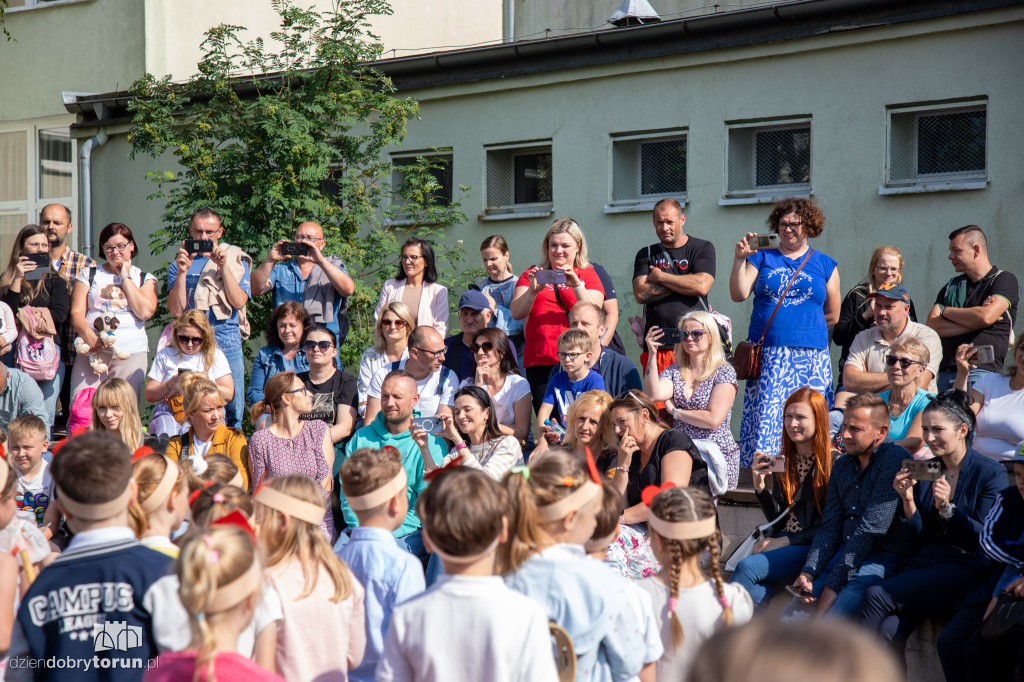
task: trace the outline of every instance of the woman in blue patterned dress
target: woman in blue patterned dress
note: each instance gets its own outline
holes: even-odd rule
[[[780,297],[802,262],[807,261],[788,291],[763,341],[761,378],[746,382],[740,440],[742,466],[751,467],[754,451],[776,454],[780,451],[784,401],[797,388],[810,387],[824,395],[830,407],[834,401],[831,363],[828,351],[828,328],[838,321],[841,301],[840,280],[836,260],[809,247],[808,240],[821,235],[826,216],[812,199],[788,198],[776,204],[767,221],[770,230],[779,235],[778,248],[754,250],[755,234],[750,232],[736,244],[734,261],[730,279],[730,294],[734,301],[741,302],[754,294],[754,305],[747,337],[753,341],[760,339]]]

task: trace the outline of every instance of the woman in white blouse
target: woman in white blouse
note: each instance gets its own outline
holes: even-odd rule
[[[957,374],[953,387],[970,392],[972,402],[971,407],[977,417],[977,427],[972,446],[983,454],[1001,461],[1009,460],[1017,451],[1019,443],[1024,439],[1024,419],[1020,418],[1024,410],[1024,345],[1024,335],[1020,335],[1011,348],[1014,364],[1008,371],[1008,375],[992,373],[982,375],[970,386],[970,371],[973,367],[972,362],[976,350],[972,344],[961,344],[956,352]]]
[[[417,325],[411,312],[406,305],[398,301],[393,301],[385,305],[382,312],[378,312],[376,325],[374,331],[374,345],[364,351],[361,357],[357,379],[358,399],[358,413],[360,417],[364,415],[369,385],[375,373],[389,364],[408,358],[408,338]]]
[[[416,237],[410,237],[402,247],[398,272],[394,278],[386,280],[381,292],[375,315],[378,320],[387,303],[394,301],[402,302],[411,311],[415,311],[416,326],[430,326],[436,329],[442,337],[446,336],[449,313],[447,288],[437,283],[437,273],[434,252],[429,242]]]
[[[499,429],[490,397],[484,389],[476,386],[466,386],[455,394],[452,416],[442,415],[444,429],[441,435],[455,444],[442,464],[447,464],[462,455],[462,465],[480,469],[497,482],[512,467],[523,463],[522,449],[515,437],[502,433]]]
[[[485,389],[494,404],[497,422],[502,433],[512,435],[522,444],[531,430],[532,409],[531,390],[528,381],[521,376],[508,337],[502,330],[492,327],[479,332],[470,347],[476,361],[476,369],[473,377],[463,381],[460,387],[477,386]]]

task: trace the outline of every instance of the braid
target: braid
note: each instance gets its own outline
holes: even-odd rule
[[[679,593],[679,585],[684,558],[682,545],[679,541],[662,539],[664,545],[671,555],[671,564],[669,572],[669,616],[671,623],[672,642],[676,650],[684,642],[684,632],[679,617],[676,611],[676,603]]]
[[[720,571],[719,562],[720,559],[719,554],[720,553],[717,533],[709,539],[710,563],[709,568],[715,587],[717,595],[723,609],[722,618],[722,623],[727,627],[734,625],[734,619],[731,605],[725,595],[724,584]]]
[[[192,616],[200,640],[192,682],[202,682],[200,680],[215,681],[214,669],[216,642],[209,626],[204,617]]]

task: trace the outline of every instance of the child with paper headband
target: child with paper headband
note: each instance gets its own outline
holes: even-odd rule
[[[303,474],[291,474],[265,480],[253,495],[259,539],[265,558],[267,580],[280,595],[284,617],[277,634],[277,670],[288,680],[347,680],[347,671],[357,666],[363,658],[366,638],[364,615],[364,590],[345,564],[335,555],[320,529],[325,510],[323,497],[318,483]]]
[[[566,450],[555,449],[528,466],[514,467],[501,481],[509,497],[509,540],[498,548],[498,562],[508,587],[532,598],[544,605],[548,617],[566,630],[573,641],[577,658],[577,681],[627,679],[638,675],[643,668],[646,649],[643,637],[643,625],[623,596],[627,591],[623,578],[607,565],[587,557],[584,546],[596,529],[596,515],[603,499],[601,480],[591,456],[585,465]]]
[[[174,558],[179,557],[179,548],[171,542],[170,535],[181,526],[188,513],[189,486],[186,474],[173,460],[162,455],[148,454],[135,461],[132,467],[132,478],[139,488],[136,499],[129,508],[129,523],[136,536],[142,544]]]
[[[500,486],[483,471],[457,466],[439,472],[417,501],[417,511],[423,524],[424,545],[443,562],[444,574],[425,592],[395,608],[377,671],[377,682],[443,680],[486,680],[495,682],[530,681],[553,682],[557,677],[544,610],[540,604],[506,587],[501,578],[493,575],[497,546],[507,538],[506,496]]]
[[[661,487],[649,486],[643,492],[643,499],[650,509],[648,526],[653,552],[663,567],[660,574],[643,579],[637,584],[651,595],[656,617],[662,621],[662,637],[665,653],[657,667],[658,679],[685,680],[691,663],[701,645],[720,627],[748,622],[753,614],[753,600],[743,587],[723,581],[719,571],[719,536],[715,507],[708,493],[693,488]],[[709,577],[700,569],[699,560],[705,549],[710,553]]]
[[[260,598],[263,579],[258,552],[248,535],[241,529],[228,525],[203,530],[184,543],[177,566],[181,600],[190,617],[192,641],[184,651],[162,653],[155,667],[146,676],[146,682],[175,682],[182,680],[269,682],[283,679],[277,675],[269,672],[236,651],[236,644],[242,631],[249,625]]]

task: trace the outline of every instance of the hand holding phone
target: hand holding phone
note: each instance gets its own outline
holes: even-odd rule
[[[291,256],[305,256],[309,255],[310,247],[308,243],[294,242],[285,242],[280,245],[279,250],[282,255]]]
[[[974,351],[970,359],[974,362],[983,364],[987,363],[991,363],[995,361],[995,353],[994,346],[990,345],[980,345],[974,347]]]
[[[770,455],[771,461],[769,467],[769,471],[772,473],[785,473],[786,469],[786,459],[785,455]]]
[[[941,463],[937,460],[925,460],[925,461],[909,459],[902,460],[902,467],[910,472],[911,478],[916,481],[936,481],[942,476]]]
[[[679,328],[673,327],[662,328],[663,336],[657,340],[663,346],[673,346],[679,344],[682,340],[682,332]]]
[[[778,247],[779,237],[777,234],[767,234],[763,235],[759,234],[748,239],[749,248],[753,250],[760,250]]]
[[[189,255],[202,254],[208,254],[213,251],[214,246],[212,240],[206,239],[185,239],[183,247]]]
[[[49,273],[49,255],[46,251],[42,253],[34,253],[22,254],[22,258],[35,265],[34,269],[26,271],[23,276],[26,281],[34,281],[42,279],[45,275]]]
[[[422,429],[424,432],[432,434],[438,434],[442,432],[444,427],[443,422],[439,417],[414,417],[411,422],[411,429]]]
[[[554,285],[562,285],[566,283],[566,273],[562,270],[538,270],[535,276],[538,284],[547,285],[549,284]]]

